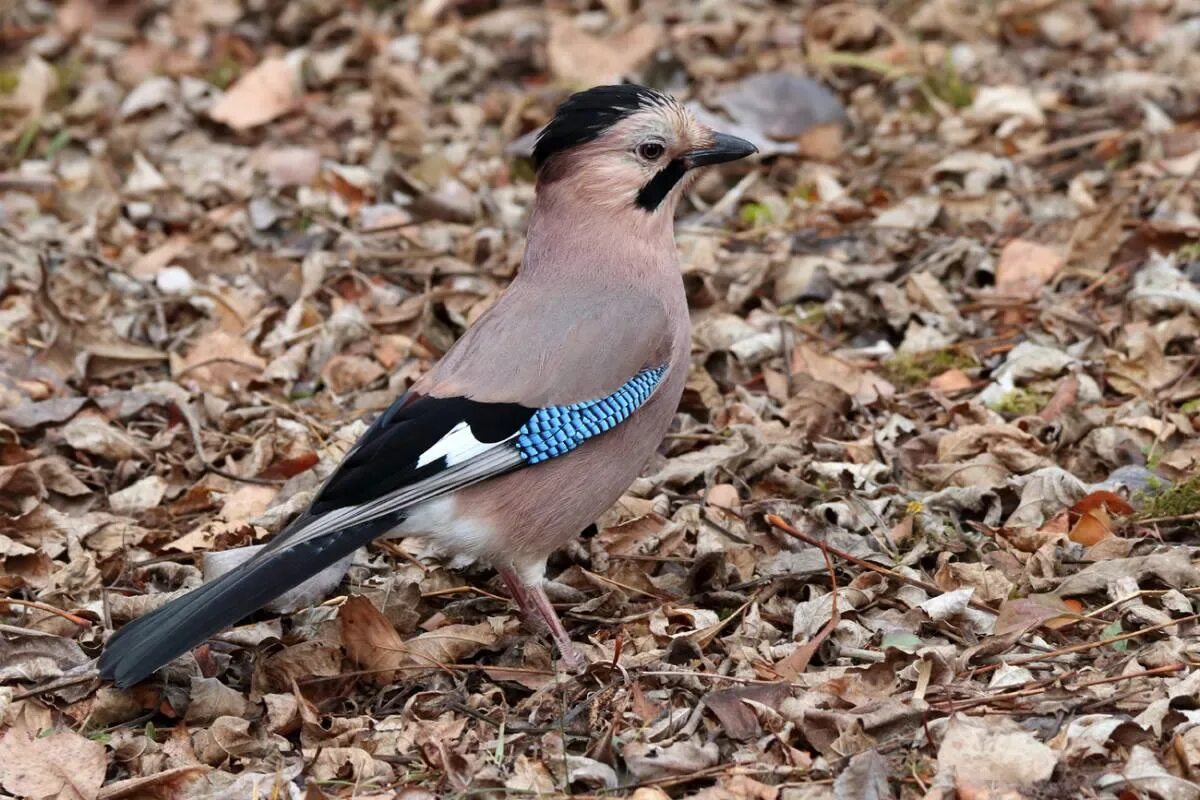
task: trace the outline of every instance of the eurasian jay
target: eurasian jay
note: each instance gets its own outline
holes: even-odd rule
[[[643,86],[620,85],[595,87],[568,97],[538,136],[533,154],[538,176],[522,268],[506,291],[424,376],[369,425],[302,514],[243,564],[127,625],[110,638],[99,661],[100,675],[124,687],[139,682],[176,657],[333,565],[381,535],[430,535],[450,550],[482,558],[497,568],[526,619],[543,619],[565,661],[573,668],[583,663],[542,587],[547,557],[606,511],[631,484],[664,437],[677,407],[689,368],[689,314],[673,232],[673,214],[691,169],[746,157],[757,150],[750,142],[705,128],[674,98]]]

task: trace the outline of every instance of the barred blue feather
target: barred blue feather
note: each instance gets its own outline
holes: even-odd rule
[[[666,372],[666,365],[642,370],[608,397],[566,405],[546,407],[535,411],[530,419],[520,429],[516,438],[517,449],[526,464],[536,464],[570,452],[589,439],[611,429],[625,420],[650,397]]]

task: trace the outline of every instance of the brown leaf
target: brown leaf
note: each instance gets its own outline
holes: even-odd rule
[[[998,637],[1017,631],[1024,632],[1040,625],[1051,619],[1062,617],[1064,612],[1074,618],[1077,614],[1076,610],[1072,609],[1061,599],[1050,595],[1042,595],[1023,598],[1017,598],[1002,602],[991,634]]]
[[[136,458],[147,458],[148,454],[143,444],[134,437],[120,430],[95,413],[86,413],[75,417],[62,430],[63,437],[71,447],[114,461]]]
[[[603,39],[584,32],[565,16],[556,15],[551,19],[547,49],[550,70],[559,81],[572,86],[590,86],[618,82],[651,56],[657,47],[661,34],[659,27],[650,23],[642,23],[618,35]]]
[[[372,359],[363,356],[339,354],[330,359],[322,370],[322,378],[333,393],[341,395],[366,387],[385,374],[384,368]]]
[[[1058,760],[1055,752],[1032,736],[1011,719],[992,717],[967,718],[956,714],[950,719],[938,751],[938,773],[953,775],[959,785],[989,784],[998,786],[1019,787],[1030,786],[1047,780],[1054,771]]]
[[[0,639],[0,682],[17,680],[24,681],[42,681],[62,676],[66,670],[86,662],[88,658],[74,641],[56,636],[14,636]]]
[[[240,692],[225,685],[217,679],[193,676],[189,690],[190,700],[184,719],[191,724],[208,723],[220,717],[240,717],[245,715],[248,709],[247,699]]]
[[[79,397],[59,397],[35,402],[27,402],[12,408],[0,410],[0,422],[21,430],[29,430],[45,424],[64,422],[78,412],[87,402],[87,398]]]
[[[1069,532],[1070,540],[1089,547],[1113,535],[1111,519],[1103,506],[1098,506],[1088,511],[1081,516]]]
[[[175,800],[193,795],[191,790],[211,768],[203,765],[185,765],[140,777],[133,777],[111,783],[103,787],[98,795],[98,800]]]
[[[32,800],[51,798],[58,800],[96,800],[106,772],[105,747],[70,730],[58,730],[47,735],[26,728],[19,723],[9,728],[0,741],[0,785],[18,796]]]
[[[1007,244],[1001,252],[996,266],[996,290],[1004,294],[1026,296],[1035,294],[1050,281],[1065,264],[1065,257],[1055,249],[1026,240],[1014,239]]]
[[[1098,490],[1090,493],[1074,504],[1070,510],[1076,514],[1085,514],[1095,509],[1102,508],[1112,513],[1120,515],[1127,515],[1135,513],[1135,509],[1121,496],[1106,490]]]
[[[339,608],[338,617],[341,627],[342,641],[348,657],[360,669],[369,671],[368,680],[383,686],[394,681],[394,669],[401,662],[404,645],[403,639],[382,613],[378,611],[368,598],[360,595],[352,595]]]
[[[284,458],[274,462],[264,470],[260,472],[258,477],[269,479],[289,479],[315,466],[320,460],[318,454],[313,451],[308,451],[295,456]]]
[[[256,354],[250,344],[242,338],[218,329],[199,337],[183,358],[171,354],[172,373],[182,385],[194,384],[201,389],[220,394],[227,394],[237,385],[243,386],[259,376],[266,365],[266,361]]]
[[[750,739],[761,734],[761,728],[757,716],[745,700],[749,700],[777,709],[784,699],[790,695],[790,690],[783,683],[757,686],[737,687],[709,692],[704,698],[705,707],[712,711],[717,717],[727,735],[739,741]]]
[[[295,107],[299,99],[300,76],[298,68],[288,59],[272,57],[264,60],[242,76],[209,110],[209,117],[239,131],[249,129],[270,121],[286,113]]]
[[[894,797],[888,781],[889,774],[888,763],[877,750],[873,749],[854,755],[834,783],[834,800],[890,800]]]

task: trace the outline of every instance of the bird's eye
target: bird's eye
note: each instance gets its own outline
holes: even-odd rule
[[[665,152],[665,147],[661,143],[655,142],[647,142],[638,146],[637,153],[640,157],[648,161],[653,161],[659,158]]]

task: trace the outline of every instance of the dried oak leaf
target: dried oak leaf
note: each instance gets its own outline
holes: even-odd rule
[[[29,681],[40,681],[61,677],[65,671],[89,660],[75,641],[55,636],[18,636],[0,639],[0,682],[16,680]]]
[[[204,765],[185,765],[140,777],[135,777],[110,783],[102,789],[98,796],[98,800],[134,800],[171,800],[192,796],[193,785],[200,781],[210,768]]]
[[[719,761],[719,749],[715,742],[708,742],[702,746],[691,740],[680,740],[665,746],[638,741],[629,742],[621,748],[621,754],[630,772],[639,780],[643,781],[667,775],[687,775],[713,766]]]
[[[184,718],[185,722],[196,724],[208,723],[225,716],[238,717],[244,716],[248,709],[247,700],[241,693],[227,686],[217,679],[192,676],[190,690],[190,701]]]
[[[11,727],[0,740],[0,785],[15,795],[32,800],[51,798],[58,800],[97,800],[106,769],[105,746],[64,728],[46,735],[25,727],[23,720]]]
[[[51,492],[70,497],[76,497],[90,493],[89,489],[76,477],[63,459],[51,457],[0,468],[0,512],[13,517],[23,516],[31,511]]]
[[[854,755],[834,783],[834,800],[891,800],[894,796],[888,783],[889,771],[887,761],[876,750],[872,749]]]
[[[1030,786],[1049,779],[1058,762],[1058,756],[1051,748],[1036,739],[1011,719],[995,717],[968,718],[956,714],[947,724],[938,752],[938,772],[952,774],[958,787],[989,785],[1020,787]]]
[[[212,119],[240,131],[255,127],[270,121],[286,113],[295,107],[300,97],[300,77],[298,65],[285,58],[267,58],[239,78],[210,108],[209,115]]]
[[[1139,582],[1151,577],[1172,588],[1182,588],[1200,585],[1200,569],[1191,563],[1188,552],[1182,548],[1145,556],[1110,560],[1092,564],[1079,572],[1064,579],[1055,592],[1059,597],[1081,595],[1104,590],[1113,582],[1125,577],[1132,577]]]
[[[436,668],[440,665],[456,663],[484,649],[495,649],[516,624],[513,619],[496,617],[475,625],[451,624],[426,632],[406,641],[402,639],[388,620],[364,597],[351,597],[339,610],[343,642],[349,657],[362,669],[378,673],[377,682],[387,683],[393,679],[393,671],[405,667]]]
[[[642,23],[620,34],[602,39],[580,30],[568,17],[555,15],[550,24],[547,53],[550,70],[559,81],[569,85],[591,86],[618,82],[630,74],[653,54],[659,43],[662,29],[651,23]]]
[[[392,767],[385,762],[375,759],[367,751],[357,747],[323,747],[315,749],[303,751],[304,759],[309,762],[310,780],[318,782],[341,781],[349,781],[357,784],[367,782],[390,783],[394,778]]]
[[[145,459],[149,457],[144,445],[133,436],[115,427],[102,417],[92,413],[86,413],[75,417],[62,430],[63,437],[72,448],[114,461],[136,458]]]

